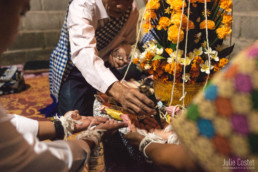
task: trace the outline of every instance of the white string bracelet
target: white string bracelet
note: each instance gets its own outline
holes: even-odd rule
[[[165,144],[166,142],[167,141],[158,136],[153,133],[148,133],[140,143],[139,147],[139,151],[143,152],[144,158],[145,156],[146,162],[152,163],[150,162],[152,162],[148,156],[147,156],[146,152],[146,148],[152,143],[160,143]]]
[[[96,156],[95,157],[99,155],[100,147],[99,145],[102,137],[103,135],[107,130],[105,129],[95,129],[96,126],[90,126],[92,125],[92,121],[91,123],[87,130],[82,132],[82,133],[77,136],[76,139],[81,140],[88,140],[94,142],[95,146],[91,152],[92,156]]]
[[[61,122],[64,129],[65,136],[65,140],[67,140],[67,137],[72,135],[74,131],[74,127],[76,123],[77,124],[81,125],[82,123],[82,121],[78,120],[76,120],[72,119],[71,115],[73,114],[69,114],[69,115],[58,117],[57,115],[53,118],[60,121]]]
[[[170,144],[174,144],[179,145],[180,141],[179,143],[179,139],[176,133],[172,133],[168,138],[168,139],[167,143]]]

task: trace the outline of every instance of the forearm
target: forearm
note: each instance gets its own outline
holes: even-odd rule
[[[146,153],[147,155],[153,162],[155,164],[161,168],[165,171],[171,171],[171,169],[182,171],[200,171],[194,161],[191,155],[187,153],[187,152],[183,146],[181,145],[167,144],[151,143],[146,149]]]

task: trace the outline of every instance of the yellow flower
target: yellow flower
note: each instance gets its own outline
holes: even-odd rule
[[[220,59],[219,63],[219,67],[221,67],[221,68],[225,66],[228,62],[229,60],[225,58],[221,58],[223,59]]]
[[[139,61],[139,59],[135,58],[133,60],[134,65],[135,63],[136,65]]]
[[[188,18],[184,13],[182,17],[182,13],[180,12],[179,12],[178,13],[171,15],[171,20],[172,24],[179,26],[180,26],[181,20],[181,16],[182,18],[182,27],[185,28],[187,27]],[[190,20],[189,19],[189,23],[188,28],[190,29],[194,29],[195,27],[194,23]]]
[[[180,37],[179,42],[182,42],[184,39],[184,32],[183,30],[179,30],[179,27],[175,25],[173,25],[169,27],[168,32],[168,40],[175,44],[177,43],[178,39],[178,34],[180,34]]]
[[[199,3],[205,3],[205,0],[198,0]],[[206,0],[207,3],[212,1],[210,0]]]
[[[157,29],[160,30],[162,29],[167,30],[167,27],[171,25],[170,19],[167,17],[160,17],[159,22],[158,26],[157,24]]]
[[[232,24],[233,18],[231,15],[224,15],[223,18],[222,23],[226,25],[228,25]]]
[[[169,7],[165,9],[165,13],[168,14],[172,13],[171,12],[171,9]]]
[[[172,74],[172,72],[173,72],[175,67],[175,63],[171,63],[173,64],[166,64],[165,68],[165,72],[170,73],[168,74]]]
[[[215,22],[211,20],[207,20],[207,28],[211,30],[214,30],[215,28]],[[200,29],[206,29],[206,20],[205,20],[201,22],[200,25]]]
[[[209,10],[207,10],[207,16],[209,17],[211,13],[211,11]],[[205,17],[205,11],[202,12],[203,17]]]
[[[227,12],[231,12],[232,10],[232,4],[233,6],[232,0],[221,0],[220,3],[220,7],[226,11]]]
[[[172,9],[176,11],[181,11],[183,7],[186,7],[187,6],[185,2],[182,0],[166,0],[166,2],[170,5],[171,9]]]
[[[227,26],[223,26],[219,28],[216,30],[216,34],[217,33],[219,39],[224,39],[227,35],[231,34],[232,30],[228,27]]]
[[[210,66],[208,60],[206,60],[204,64],[200,64],[201,70],[201,72],[205,72],[206,74],[210,74],[210,71],[215,67],[210,64]]]
[[[173,51],[173,49],[171,48],[166,48],[165,51],[170,55]]]
[[[159,0],[149,0],[147,4],[146,5],[146,9],[148,9],[152,10],[159,9],[160,5]]]
[[[156,12],[155,14],[154,10],[146,10],[144,14],[144,20],[146,21],[150,21],[152,19],[156,19],[157,17]]]
[[[153,25],[149,22],[147,22],[142,25],[142,26],[144,30],[145,33],[149,32],[149,30],[150,30],[155,26]]]
[[[154,60],[153,62],[152,60],[152,65],[153,71],[156,71],[157,69],[160,65],[160,61],[158,60]]]

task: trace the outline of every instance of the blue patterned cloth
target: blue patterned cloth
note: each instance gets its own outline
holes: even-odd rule
[[[143,37],[141,41],[142,45],[144,45],[147,41],[154,40],[155,40],[155,39],[151,32],[147,33],[143,36]]]
[[[71,53],[69,41],[69,34],[67,28],[67,23],[68,9],[67,12],[62,29],[60,38],[57,46],[52,53],[50,57],[50,71],[49,76],[50,88],[50,92],[53,97],[55,97],[55,100],[58,101],[58,95],[62,84],[67,78],[71,70],[73,69],[74,65],[71,60]],[[131,8],[126,11],[124,15],[119,18],[110,18],[109,22],[103,27],[97,30],[95,36],[96,34],[97,45],[97,49],[100,50],[108,45],[122,28],[127,21],[129,17],[131,10]],[[71,0],[68,5],[73,1]]]

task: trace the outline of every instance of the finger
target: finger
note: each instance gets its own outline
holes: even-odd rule
[[[119,60],[119,58],[115,57],[114,56],[115,67],[117,68],[122,66],[124,62],[122,61],[124,60]]]
[[[139,115],[156,115],[156,110],[144,104],[136,97],[132,97],[128,99],[128,105],[127,103],[128,109],[131,109],[135,113]]]
[[[137,130],[134,124],[132,124],[131,127],[131,132],[135,132]]]
[[[115,63],[114,58],[111,54],[109,57],[109,62],[113,68],[114,67],[115,67],[116,64]]]
[[[129,57],[125,56],[124,55],[123,60],[127,65],[128,61],[128,58]]]
[[[136,97],[142,102],[148,106],[154,108],[155,105],[153,101],[151,100],[145,95],[141,93],[136,89],[134,93],[135,97]]]
[[[94,117],[97,121],[101,122],[105,122],[110,118],[104,117]]]

